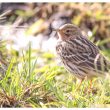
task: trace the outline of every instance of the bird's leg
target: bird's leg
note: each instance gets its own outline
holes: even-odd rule
[[[90,81],[90,85],[87,91],[90,93],[92,89],[92,78]]]
[[[90,81],[90,89],[92,89],[92,78]]]
[[[78,85],[75,91],[77,91],[80,87],[84,79],[79,79],[77,80],[79,84]]]

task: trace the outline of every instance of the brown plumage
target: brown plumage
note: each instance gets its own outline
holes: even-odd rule
[[[89,79],[92,79],[92,77],[101,76],[105,76],[106,74],[106,72],[108,72],[110,68],[110,64],[107,60],[99,51],[98,47],[90,41],[84,36],[82,34],[79,28],[76,26],[72,24],[66,24],[60,27],[60,28],[56,30],[58,34],[59,38],[56,48],[56,51],[64,66],[67,70],[78,78],[82,80],[86,77]]]

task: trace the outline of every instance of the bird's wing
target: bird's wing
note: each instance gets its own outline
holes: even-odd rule
[[[74,62],[72,63],[74,64],[81,68],[91,70],[103,71],[107,71],[108,70],[107,65],[107,61],[100,53],[98,47],[88,40],[89,39],[84,38],[78,38],[80,39],[75,39],[70,42],[69,41],[66,45],[68,46],[62,46],[63,51],[62,51],[60,56],[64,59],[68,61]]]

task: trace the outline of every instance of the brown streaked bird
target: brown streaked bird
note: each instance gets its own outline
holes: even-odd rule
[[[102,76],[106,76],[106,75],[110,68],[110,63],[100,52],[97,46],[90,41],[82,34],[80,29],[76,26],[72,24],[66,24],[57,29],[56,30],[59,37],[58,43],[57,43],[56,47],[56,51],[64,66],[68,71],[74,75],[79,79],[80,79],[80,86],[82,81],[86,78],[92,80],[93,77]]]

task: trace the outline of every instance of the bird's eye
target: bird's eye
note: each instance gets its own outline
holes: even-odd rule
[[[70,31],[71,30],[66,30],[66,33],[69,33]]]

